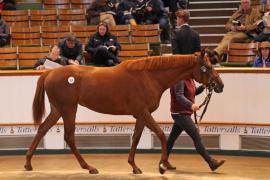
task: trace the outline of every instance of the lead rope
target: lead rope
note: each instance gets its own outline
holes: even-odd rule
[[[205,105],[205,106],[203,110],[201,115],[199,116],[197,116],[197,114],[195,110],[194,114],[195,123],[199,129],[199,124],[200,124],[203,117],[206,111],[212,95],[212,92],[214,91],[210,90],[202,103],[202,104],[199,105],[199,109],[200,108]],[[197,117],[200,117],[200,118],[198,123]]]

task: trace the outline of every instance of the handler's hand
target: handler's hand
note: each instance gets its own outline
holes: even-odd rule
[[[193,111],[194,112],[200,109],[198,105],[194,104],[192,104],[191,108]]]
[[[116,51],[116,46],[112,45],[110,48],[113,52]]]

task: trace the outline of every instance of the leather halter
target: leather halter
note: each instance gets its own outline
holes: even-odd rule
[[[213,90],[217,85],[216,83],[216,79],[220,76],[216,76],[214,77],[210,77],[207,83],[206,84],[206,88],[208,91],[206,96],[204,100],[199,106],[199,108],[205,106],[203,110],[201,116],[197,115],[196,110],[194,113],[195,124],[199,125],[207,109],[209,102],[210,102]],[[211,69],[213,68],[206,67],[201,57],[199,57],[199,61],[202,62],[202,66],[200,67],[201,75],[202,77],[204,73],[208,73],[206,74],[210,75],[209,71],[213,70]],[[198,123],[197,117],[201,117],[200,118]]]

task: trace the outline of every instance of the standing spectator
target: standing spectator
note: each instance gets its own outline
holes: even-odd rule
[[[260,18],[261,17],[260,12],[258,8],[252,8],[250,4],[251,4],[250,0],[241,0],[241,5],[240,9],[235,12],[231,17],[227,23],[225,28],[230,31],[224,36],[222,40],[214,50],[208,55],[212,56],[216,56],[215,57],[210,59],[216,60],[211,63],[217,63],[221,56],[227,48],[228,44],[232,42],[246,42],[250,37],[255,35],[256,33],[257,26],[257,22]]]
[[[261,43],[258,53],[258,57],[257,55],[254,61],[254,65],[252,66],[257,67],[270,67],[270,43],[267,41],[265,41]]]
[[[4,11],[4,1],[2,0],[0,0],[0,13],[3,9]]]
[[[89,53],[91,57],[91,61],[92,61],[96,64],[108,66],[114,66],[115,64],[119,64],[120,62],[117,56],[118,51],[122,48],[121,47],[116,37],[112,35],[109,31],[108,25],[106,23],[102,22],[97,26],[97,32],[93,35],[91,36],[87,45],[86,44],[85,50]]]
[[[2,21],[1,15],[0,13],[0,47],[3,46],[7,45],[9,43],[10,35],[10,29],[6,22],[3,19]]]
[[[190,14],[189,11],[185,10],[179,10],[176,12],[177,20],[177,29],[174,30],[172,34],[172,53],[175,54],[192,54],[201,50],[200,39],[200,37],[198,33],[192,29],[191,28],[188,23],[189,21]]]
[[[60,51],[61,56],[63,56],[68,59],[68,64],[77,65],[82,64],[80,65],[84,64],[84,58],[83,54],[82,45],[80,41],[72,34],[70,34],[59,43]]]
[[[116,9],[113,3],[112,3],[107,0],[95,0],[90,6],[87,10],[87,20],[89,25],[96,25],[100,22],[105,22],[111,26],[115,26],[116,25],[115,21],[114,16],[116,13]]]
[[[0,0],[0,13],[1,11],[2,10],[16,10],[16,1],[14,0]]]
[[[164,7],[163,2],[160,0],[135,0],[135,6],[137,7],[141,7],[146,6],[145,9],[143,16],[144,19],[146,24],[159,24],[160,27],[162,31],[161,34],[161,41],[164,43],[169,43],[170,39],[169,33],[170,31],[168,16],[167,12]],[[136,22],[140,24],[141,18],[142,17],[138,16],[134,18],[136,18]]]
[[[67,65],[67,59],[64,57],[60,56],[60,49],[58,45],[53,45],[50,49],[50,51],[48,55],[43,58],[40,58],[34,66],[35,69],[39,70],[46,69],[46,67],[44,65],[45,61],[49,60],[50,61],[57,63],[61,65]]]

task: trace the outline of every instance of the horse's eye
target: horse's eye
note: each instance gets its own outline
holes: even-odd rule
[[[208,69],[204,66],[203,66],[199,69],[201,69],[201,71],[205,73],[207,70]]]

